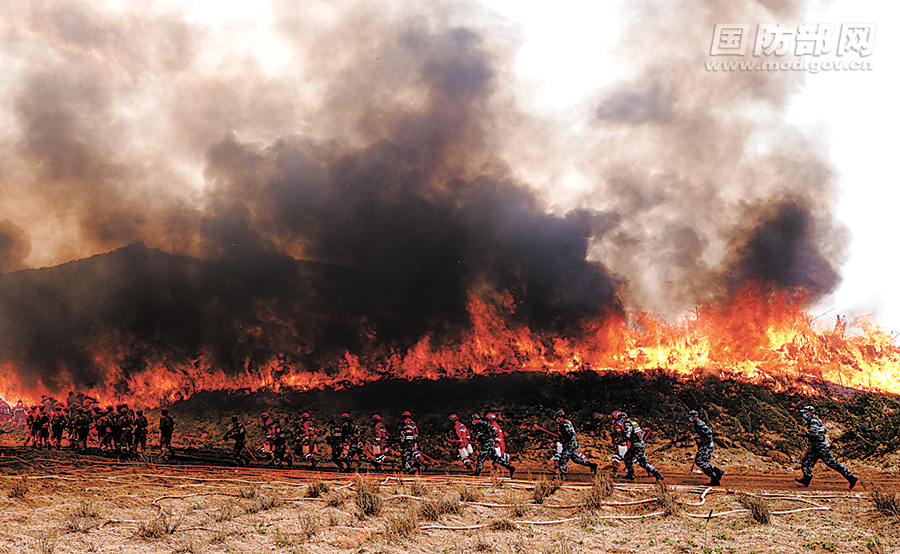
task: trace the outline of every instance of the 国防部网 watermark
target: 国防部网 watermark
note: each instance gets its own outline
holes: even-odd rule
[[[709,56],[722,57],[705,63],[707,71],[806,71],[814,73],[822,71],[868,71],[875,67],[870,57],[874,49],[876,25],[869,23],[845,23],[838,25],[827,23],[808,23],[794,27],[778,24],[759,24],[753,30],[750,24],[715,24]],[[740,56],[746,59],[738,61],[725,56]],[[756,34],[751,40],[752,31]],[[748,49],[752,42],[752,50]]]

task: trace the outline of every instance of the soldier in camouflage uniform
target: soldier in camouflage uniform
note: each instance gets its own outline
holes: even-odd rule
[[[578,444],[574,427],[572,423],[566,418],[563,410],[558,410],[555,414],[555,421],[557,424],[557,433],[559,441],[562,445],[562,451],[556,454],[556,462],[561,476],[564,480],[567,476],[568,462],[570,459],[574,462],[583,466],[587,466],[592,474],[596,474],[597,464],[587,459],[583,454],[578,451]]]
[[[721,479],[725,472],[721,469],[711,465],[710,460],[711,455],[715,447],[712,432],[708,425],[699,418],[699,413],[695,410],[691,410],[688,414],[688,421],[693,423],[693,429],[694,439],[697,445],[698,450],[695,458],[695,465],[707,475],[710,479],[708,486],[720,486]]]
[[[509,477],[512,478],[515,472],[515,467],[503,458],[498,452],[495,446],[496,442],[499,438],[499,433],[496,428],[488,421],[481,419],[480,415],[474,414],[471,419],[472,423],[472,427],[471,431],[479,447],[479,451],[477,461],[474,468],[473,474],[477,477],[481,473],[483,466],[486,461],[490,461],[505,468],[509,471]]]
[[[616,427],[620,430],[620,440],[628,441],[630,445],[624,456],[624,463],[626,467],[626,475],[623,477],[627,480],[635,480],[633,465],[635,461],[655,478],[657,482],[662,481],[664,478],[646,458],[645,453],[644,435],[642,430],[639,426],[636,421],[628,417],[626,413],[621,411],[615,411],[610,415],[620,424]]]
[[[818,460],[822,460],[827,466],[841,474],[849,482],[849,489],[853,489],[859,479],[847,468],[836,460],[830,449],[830,445],[826,437],[827,428],[815,414],[815,409],[811,406],[804,406],[800,412],[807,424],[807,430],[799,433],[809,441],[809,446],[801,462],[802,477],[794,480],[804,486],[809,486],[813,476],[813,468]]]

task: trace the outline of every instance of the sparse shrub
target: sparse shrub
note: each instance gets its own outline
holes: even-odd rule
[[[511,490],[506,496],[506,504],[509,504],[509,517],[522,517],[526,514],[528,510],[528,506],[516,499]]]
[[[749,510],[751,518],[758,523],[766,525],[772,523],[772,516],[767,503],[764,499],[748,494],[742,494],[738,496],[737,500],[744,508]]]
[[[890,517],[900,517],[900,493],[887,489],[879,485],[875,485],[870,500],[880,514]]]
[[[489,526],[490,529],[494,531],[505,532],[516,531],[517,527],[514,523],[509,520],[504,518],[505,519],[496,520],[492,522]]]
[[[99,512],[90,500],[80,499],[78,504],[70,508],[68,516],[63,527],[66,532],[73,533],[86,533],[92,528],[96,527],[99,524],[94,520],[99,516]]]
[[[273,534],[273,541],[276,546],[283,547],[291,547],[295,546],[297,541],[295,537],[289,533],[283,532],[280,529],[276,528]]]
[[[358,509],[357,514],[360,519],[367,517],[376,516],[380,513],[383,505],[383,500],[377,492],[372,492],[368,490],[358,490],[355,496],[355,503]]]
[[[473,548],[477,552],[492,552],[494,549],[493,545],[486,541],[485,540],[482,533],[478,533],[477,536],[476,542]]]
[[[657,505],[664,510],[665,515],[674,515],[679,511],[678,498],[677,492],[673,486],[668,485],[661,481],[660,481],[655,484],[654,494]]]
[[[324,481],[320,480],[316,480],[309,483],[306,490],[305,495],[308,498],[319,498],[329,491],[327,484]]]
[[[77,517],[88,518],[95,518],[100,516],[99,512],[94,505],[92,500],[81,498],[76,506],[71,509],[71,513]]]
[[[542,504],[544,500],[556,492],[562,484],[557,480],[550,481],[544,478],[542,478],[536,482],[533,494],[533,501],[537,504]]]
[[[582,500],[583,508],[589,510],[597,510],[601,508],[604,501],[610,497],[614,490],[612,482],[609,476],[604,473],[600,473],[593,480],[591,488],[585,493]]]
[[[10,498],[23,499],[26,495],[28,491],[29,487],[27,477],[23,476],[20,480],[12,483],[8,492]]]
[[[173,554],[201,554],[202,548],[194,538],[185,536],[173,546]]]
[[[416,530],[418,521],[416,512],[409,508],[385,517],[385,537],[389,540],[395,538],[408,539],[413,536]]]

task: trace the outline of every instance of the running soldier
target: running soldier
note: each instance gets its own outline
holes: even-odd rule
[[[622,422],[618,427],[620,435],[617,442],[628,441],[630,445],[624,456],[624,463],[626,467],[626,474],[623,479],[630,480],[635,480],[633,463],[636,462],[650,474],[655,477],[656,483],[665,479],[649,462],[646,458],[645,453],[644,434],[637,422],[627,416],[625,412],[619,411],[615,411],[611,414],[616,422]]]
[[[50,421],[51,439],[51,443],[57,450],[61,450],[61,445],[63,433],[68,423],[68,420],[65,414],[62,410],[57,410],[53,415]]]
[[[223,437],[223,441],[231,439],[234,441],[233,450],[233,456],[238,467],[244,467],[249,465],[248,454],[250,454],[246,443],[246,428],[240,423],[237,415],[233,415],[231,419],[232,425]]]
[[[318,452],[316,442],[316,430],[313,424],[309,413],[305,412],[301,415],[302,427],[302,433],[300,437],[301,441],[301,450],[304,460],[309,461],[313,469],[317,464],[317,456]]]
[[[348,413],[343,413],[341,417],[342,457],[348,469],[355,463],[358,469],[365,456],[360,437],[360,432],[358,427]]]
[[[333,419],[328,422],[329,433],[326,437],[326,442],[329,446],[331,451],[331,460],[337,467],[338,471],[344,472],[343,453],[343,441],[341,431],[341,426],[336,424]]]
[[[169,415],[168,409],[161,409],[161,416],[159,421],[160,439],[160,449],[170,454],[172,453],[171,443],[175,425],[174,418]]]
[[[805,437],[809,442],[809,446],[800,463],[803,477],[794,480],[804,486],[809,486],[813,476],[813,469],[817,461],[821,460],[830,468],[838,472],[848,481],[850,491],[854,488],[859,479],[846,467],[837,461],[830,450],[830,445],[826,436],[827,429],[820,419],[816,416],[814,406],[805,406],[799,411],[807,424],[807,430],[799,432],[800,436]]]
[[[373,429],[374,441],[372,447],[371,460],[377,471],[380,470],[387,458],[387,454],[390,443],[390,437],[387,428],[384,424],[380,415],[375,414],[372,416],[373,424]]]
[[[579,452],[576,432],[572,423],[567,419],[563,410],[558,410],[554,416],[557,427],[557,436],[562,446],[562,450],[556,454],[556,463],[561,476],[564,480],[567,476],[569,459],[580,465],[588,467],[592,475],[595,475],[598,467],[596,463],[592,462]]]
[[[149,420],[144,414],[142,409],[138,409],[135,415],[134,422],[134,441],[135,453],[139,447],[141,452],[145,452],[147,448],[147,443]]]
[[[81,452],[86,452],[91,425],[91,419],[81,407],[76,407],[73,424],[73,428],[75,433],[77,446]]]
[[[287,443],[287,434],[281,425],[279,419],[275,418],[272,422],[271,429],[271,433],[273,449],[273,463],[278,468],[282,468],[285,463],[289,469],[292,467],[293,459],[293,453],[289,451]]]
[[[472,427],[472,432],[479,447],[478,458],[474,468],[473,475],[477,476],[481,473],[483,466],[486,461],[490,461],[505,468],[509,471],[509,477],[512,478],[515,472],[516,468],[507,461],[500,457],[496,449],[496,442],[499,437],[497,430],[489,421],[484,420],[477,414],[473,414],[471,419]]]
[[[449,419],[452,428],[449,440],[457,450],[459,458],[468,469],[473,469],[473,463],[471,459],[473,452],[473,448],[471,443],[472,439],[468,429],[459,419],[456,414],[450,414]]]
[[[726,473],[722,469],[712,466],[710,462],[711,455],[715,447],[712,432],[708,425],[699,418],[699,413],[695,410],[688,411],[688,421],[693,423],[693,433],[695,442],[698,448],[695,459],[695,465],[711,479],[706,486],[720,486],[721,477]]]
[[[399,438],[401,450],[401,458],[404,471],[410,474],[421,472],[424,462],[422,455],[418,452],[417,445],[418,433],[418,429],[416,424],[412,418],[410,412],[407,411],[402,414],[402,418],[399,427]]]

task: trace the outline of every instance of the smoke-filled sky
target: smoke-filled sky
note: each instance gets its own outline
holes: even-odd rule
[[[876,310],[886,327],[900,329],[900,289],[892,279],[893,202],[880,187],[897,184],[885,168],[892,157],[880,132],[896,123],[895,44],[888,12],[876,2],[832,3],[770,1],[644,0],[613,4],[558,2],[541,10],[513,3],[377,1],[25,1],[5,6],[0,26],[0,272],[51,266],[140,242],[162,251],[213,260],[236,260],[274,253],[351,268],[385,279],[407,314],[454,319],[472,289],[516,293],[526,315],[539,326],[602,311],[640,308],[676,318],[700,302],[722,298],[751,280],[806,293],[820,309],[855,314]],[[705,68],[716,23],[809,23],[875,22],[879,27],[872,72],[714,72]]]

